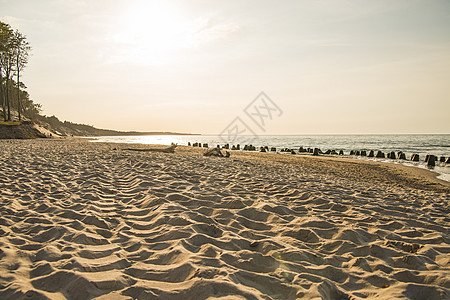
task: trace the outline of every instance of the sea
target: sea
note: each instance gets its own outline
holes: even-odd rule
[[[400,135],[276,135],[252,136],[226,137],[218,135],[157,135],[135,136],[124,136],[90,137],[94,142],[128,143],[147,144],[154,144],[169,145],[173,143],[180,145],[186,145],[195,143],[208,144],[209,147],[223,146],[228,143],[230,147],[239,143],[242,149],[244,145],[251,144],[258,149],[262,146],[275,147],[279,153],[282,148],[294,149],[296,152],[300,147],[307,148],[319,148],[324,152],[329,149],[338,151],[343,150],[346,157],[364,160],[368,160],[379,161],[387,163],[396,163],[431,170],[438,173],[438,178],[450,182],[450,164],[438,162],[440,158],[444,156],[446,161],[450,155],[450,134],[423,134],[419,135],[404,134]],[[386,154],[391,151],[398,152],[400,151],[406,154],[407,161],[392,159],[380,159],[349,155],[351,150],[382,151]],[[426,163],[424,162],[426,155],[434,155],[438,157],[438,161],[436,166],[432,168],[427,167]],[[410,162],[411,154],[419,154],[420,158],[420,162]]]

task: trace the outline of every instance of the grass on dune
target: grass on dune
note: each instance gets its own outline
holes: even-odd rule
[[[0,121],[0,125],[13,126],[19,125],[22,123],[19,121]]]

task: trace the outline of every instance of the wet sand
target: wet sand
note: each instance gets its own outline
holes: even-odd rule
[[[450,208],[450,184],[436,179],[433,172],[397,165],[343,159],[232,151],[230,158],[203,157],[204,148],[178,147],[174,154],[126,151],[131,145],[92,143],[85,140],[0,141],[0,299],[298,299],[450,299]],[[153,146],[133,145],[142,148]]]

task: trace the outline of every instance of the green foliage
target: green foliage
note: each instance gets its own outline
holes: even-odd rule
[[[28,62],[28,58],[31,48],[25,36],[17,30],[13,30],[9,24],[0,21],[0,102],[2,106],[2,112],[5,121],[11,120],[11,110],[15,109],[19,114],[19,119],[20,119],[22,111],[26,111],[32,115],[39,111],[39,106],[34,105],[25,91],[25,86],[20,83],[20,72],[25,67]],[[13,81],[13,75],[17,76],[16,82]]]
[[[16,81],[10,80],[8,84],[8,88],[10,95],[11,99],[17,99],[17,93],[20,92],[21,106],[24,115],[31,119],[36,119],[41,112],[42,108],[41,104],[36,103],[30,98],[29,94],[26,90],[26,86],[22,83],[20,83],[20,87],[18,90]],[[18,104],[16,101],[12,101],[10,105],[11,105],[11,109],[17,111],[18,109]],[[6,82],[3,84],[6,85]],[[6,89],[6,87],[3,88]]]

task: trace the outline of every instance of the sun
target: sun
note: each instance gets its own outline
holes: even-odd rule
[[[187,19],[176,6],[170,4],[162,1],[159,2],[155,1],[150,2],[146,1],[142,1],[134,4],[124,11],[122,19],[119,23],[114,39],[119,48],[119,55],[126,60],[133,61],[145,64],[162,64],[175,55],[181,49],[188,47],[193,41],[192,33],[194,24]]]

